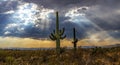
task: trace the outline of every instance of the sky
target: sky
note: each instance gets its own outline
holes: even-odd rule
[[[110,41],[110,42],[108,42],[110,45],[111,40],[113,41],[111,42],[116,42],[114,44],[120,40],[120,0],[0,0],[0,43],[0,47],[28,47],[26,46],[32,47],[35,41],[36,45],[35,44],[34,47],[38,47],[45,46],[43,47],[55,46],[51,44],[50,43],[55,43],[52,41],[50,41],[49,36],[51,32],[55,29],[55,21],[56,17],[55,16],[55,12],[57,11],[59,12],[60,28],[65,28],[65,33],[67,36],[66,40],[67,39],[72,39],[73,35],[72,30],[74,26],[76,29],[77,38],[80,40],[86,40],[87,38],[87,41],[91,42],[91,41],[95,42],[95,46],[97,41],[98,42],[105,41]],[[46,45],[40,45],[44,43]],[[90,45],[92,43],[88,44]],[[39,46],[37,46],[38,43]],[[43,40],[44,38],[44,42]]]

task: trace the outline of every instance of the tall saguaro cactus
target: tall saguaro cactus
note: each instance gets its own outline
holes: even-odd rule
[[[53,34],[52,32],[50,36],[49,36],[51,40],[56,41],[56,49],[59,54],[60,52],[60,48],[61,50],[60,45],[60,39],[63,39],[67,36],[65,35],[64,34],[65,29],[64,27],[61,31],[59,28],[59,16],[57,11],[56,13],[56,30],[53,30]],[[64,35],[64,36],[63,37],[63,35]]]
[[[73,29],[73,42],[72,42],[74,46],[74,51],[76,51],[77,47],[78,38],[77,40],[76,35],[76,31],[74,27]]]

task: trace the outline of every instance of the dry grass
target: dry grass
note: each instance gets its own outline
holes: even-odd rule
[[[75,54],[74,51],[71,49],[69,49],[63,48],[61,53],[60,56],[57,56],[57,55],[54,49],[50,50],[20,50],[22,51],[18,50],[0,50],[0,65],[120,65],[120,48],[118,47],[114,48],[99,48],[83,49],[79,48],[76,52]]]

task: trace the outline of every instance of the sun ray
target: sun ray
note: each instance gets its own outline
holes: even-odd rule
[[[51,18],[50,18],[52,13],[54,13],[54,10],[45,8],[43,6],[39,7],[37,7],[39,6],[33,3],[29,3],[23,2],[23,3],[17,6],[17,10],[12,11],[12,10],[4,13],[7,14],[12,14],[10,18],[10,19],[13,23],[19,25],[16,27],[20,27],[22,24],[22,28],[24,25],[24,29],[27,25],[28,26],[34,27],[42,29],[47,28],[49,28],[49,23],[50,25]],[[9,26],[8,24],[7,28]],[[12,28],[14,27],[9,27]]]
[[[83,29],[87,29],[86,34],[88,34],[85,36],[89,38],[89,40],[96,41],[97,41],[97,42],[101,40],[107,39],[110,38],[108,39],[113,39],[112,36],[109,35],[107,31],[104,30],[100,27],[87,18],[86,15],[85,10],[88,10],[90,8],[88,7],[85,8],[85,7],[79,7],[80,8],[77,7],[73,8],[66,13],[65,15],[66,17],[70,17],[71,18],[67,20],[73,23],[77,23],[75,24],[78,25]],[[91,26],[93,28],[88,29],[87,28],[85,25]],[[104,34],[104,36],[100,36],[103,34]],[[83,9],[83,8],[84,8],[84,12]],[[100,33],[101,32],[103,33]]]

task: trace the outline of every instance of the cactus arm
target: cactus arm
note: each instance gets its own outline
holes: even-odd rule
[[[75,41],[74,39],[72,43],[77,43],[78,41],[78,39],[75,39]]]
[[[55,38],[56,38],[56,35],[52,33],[51,32],[51,36]]]
[[[49,36],[50,39],[54,41],[57,39],[51,36]]]
[[[59,38],[62,39],[66,38],[66,35],[62,36]]]
[[[50,39],[55,40],[56,40],[56,38],[55,34],[51,33],[50,37],[49,35]]]
[[[78,39],[75,39],[75,43],[79,42],[78,41]]]
[[[63,35],[64,34],[65,28],[64,28],[58,32],[61,32],[58,34]]]

